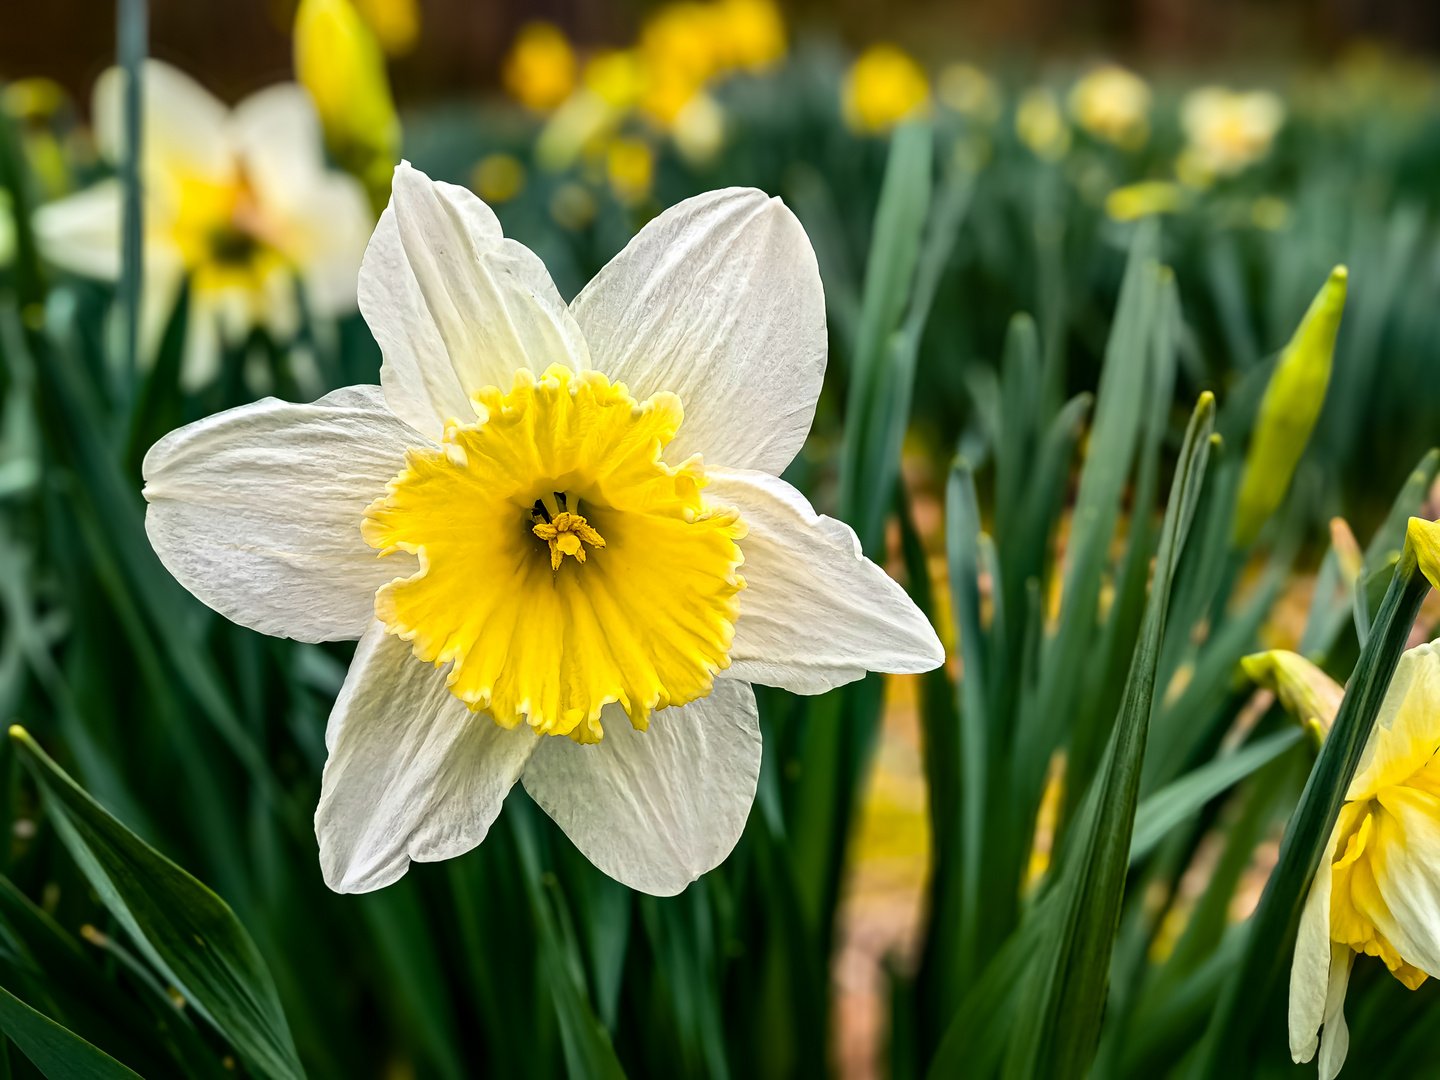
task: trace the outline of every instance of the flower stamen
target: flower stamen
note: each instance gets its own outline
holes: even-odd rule
[[[606,547],[604,539],[588,522],[584,516],[563,509],[566,505],[564,497],[561,493],[556,493],[557,503],[562,509],[552,521],[541,500],[537,500],[531,515],[543,515],[545,520],[536,522],[531,529],[534,535],[549,543],[552,570],[558,572],[565,555],[570,555],[582,564],[586,561],[586,552],[581,542],[597,549]]]

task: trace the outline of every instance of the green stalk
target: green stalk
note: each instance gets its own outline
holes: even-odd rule
[[[119,170],[123,193],[121,274],[117,289],[117,300],[121,321],[119,392],[119,415],[126,417],[139,366],[139,337],[140,305],[143,276],[143,216],[140,168],[143,144],[143,67],[147,51],[148,21],[146,0],[117,0],[117,62],[124,72],[123,120],[124,124],[123,152]]]

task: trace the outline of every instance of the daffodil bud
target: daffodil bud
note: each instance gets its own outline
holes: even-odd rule
[[[1275,693],[1285,709],[1322,742],[1332,726],[1344,695],[1344,689],[1317,666],[1299,654],[1286,650],[1272,650],[1245,656],[1240,663],[1245,675],[1256,684]]]
[[[1419,568],[1433,588],[1440,588],[1440,523],[1413,517],[1408,522],[1406,537],[1406,545],[1415,555]]]
[[[383,52],[373,32],[349,0],[300,0],[294,27],[295,74],[314,99],[325,130],[327,143],[338,162],[364,182],[376,209],[383,208],[389,196],[390,176],[399,154],[401,132],[387,77]]]
[[[1235,513],[1234,546],[1248,546],[1281,502],[1323,405],[1330,376],[1337,332],[1345,304],[1348,274],[1345,266],[1337,266],[1312,302],[1289,344],[1285,347],[1267,387],[1256,418]]]

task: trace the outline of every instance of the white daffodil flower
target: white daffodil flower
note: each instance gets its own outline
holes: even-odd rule
[[[355,310],[357,273],[374,221],[363,187],[351,176],[326,168],[321,130],[309,93],[293,82],[271,86],[229,109],[188,76],[164,63],[149,60],[144,68],[141,176],[144,194],[144,270],[141,324],[142,357],[151,362],[184,280],[190,279],[190,303],[181,373],[182,386],[194,390],[211,382],[219,372],[222,343],[237,344],[257,325],[282,342],[292,337],[301,325],[297,280],[312,315],[329,318]],[[122,191],[119,179],[107,179],[70,197],[40,207],[35,215],[36,234],[44,257],[62,268],[99,279],[116,280],[120,275]],[[94,134],[107,161],[119,163],[123,150],[123,71],[111,68],[98,79],[93,99]]]
[[[384,353],[380,386],[347,387],[306,406],[268,399],[178,429],[153,446],[144,463],[150,539],[168,569],[205,603],[249,628],[308,641],[361,639],[327,729],[328,756],[316,820],[324,880],[338,892],[366,892],[398,880],[412,862],[453,858],[480,843],[517,779],[599,869],[640,891],[672,895],[723,860],[739,838],[756,791],[762,748],[752,681],[813,695],[875,671],[924,672],[944,661],[936,633],[900,587],[862,554],[854,533],[777,477],[806,440],[822,384],[827,347],[823,294],[814,254],[800,224],[782,202],[751,189],[726,189],[691,198],[654,218],[567,307],[536,254],[503,235],[493,211],[467,189],[435,182],[402,162],[360,273],[360,306]]]
[[[1429,643],[1406,652],[1400,660],[1315,877],[1302,916],[1291,973],[1289,1009],[1289,1040],[1295,1062],[1309,1062],[1318,1050],[1321,1080],[1333,1080],[1345,1062],[1349,1039],[1343,1009],[1351,969],[1357,953],[1380,957],[1394,976],[1412,990],[1440,971],[1440,757],[1440,649]]]

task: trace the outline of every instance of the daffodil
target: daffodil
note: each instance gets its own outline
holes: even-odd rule
[[[1053,91],[1045,87],[1034,87],[1023,94],[1016,108],[1015,126],[1017,137],[1038,157],[1051,162],[1061,160],[1070,149],[1071,135]]]
[[[1197,187],[1206,187],[1217,177],[1233,176],[1266,156],[1285,119],[1285,106],[1278,96],[1267,91],[1235,92],[1224,87],[1212,86],[1192,91],[1182,103],[1181,118],[1188,142],[1177,164],[1177,172],[1183,181]]]
[[[725,858],[743,829],[759,776],[761,745],[752,681],[815,694],[876,671],[920,672],[944,661],[937,635],[900,587],[861,554],[855,534],[778,478],[808,434],[827,361],[824,301],[815,258],[801,225],[780,201],[748,188],[701,194],[658,215],[567,307],[535,254],[502,234],[494,213],[468,190],[436,182],[402,163],[360,274],[360,307],[383,350],[381,385],[343,388],[308,406],[265,400],[186,426],[157,442],[145,459],[148,535],[167,568],[200,599],[243,626],[309,641],[360,639],[332,714],[316,826],[324,879],[339,892],[371,891],[398,879],[412,862],[451,858],[480,843],[517,779],[599,868],[633,888],[672,894]]]
[[[313,315],[330,318],[356,308],[356,277],[373,221],[363,189],[353,177],[326,168],[319,124],[308,93],[296,84],[280,84],[261,91],[229,110],[181,71],[152,60],[144,70],[144,148],[141,167],[145,204],[142,355],[151,359],[184,280],[189,278],[190,296],[181,382],[189,390],[204,386],[218,374],[222,342],[236,344],[256,325],[283,341],[297,332],[301,313],[297,282]],[[114,281],[120,272],[121,186],[112,178],[36,211],[35,227],[44,255],[55,264],[81,274]],[[122,71],[113,68],[101,76],[94,93],[95,132],[100,149],[112,163],[121,156]]]
[[[1069,99],[1070,110],[1077,123],[1092,136],[1125,149],[1136,149],[1144,144],[1149,134],[1149,115],[1151,92],[1145,81],[1132,72],[1113,64],[1106,64],[1088,73],[1072,89]]]
[[[855,62],[846,76],[842,90],[842,111],[847,124],[859,133],[877,133],[887,131],[903,120],[922,114],[928,109],[930,97],[929,79],[923,67],[905,51],[894,45],[882,43],[870,46]]]
[[[567,38],[556,26],[546,22],[533,22],[523,26],[503,64],[503,80],[506,90],[519,102],[532,109],[544,111],[557,107],[571,94],[576,82],[577,64],[574,52]]]
[[[1349,1045],[1343,1009],[1351,968],[1358,953],[1379,957],[1397,980],[1412,990],[1440,971],[1440,756],[1440,648],[1423,644],[1402,655],[1323,856],[1303,912],[1291,971],[1288,1038],[1295,1062],[1308,1062],[1318,1053],[1321,1080],[1332,1080],[1342,1068]]]

